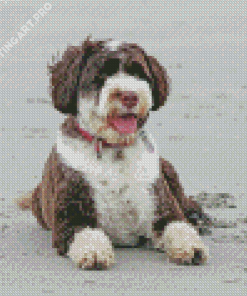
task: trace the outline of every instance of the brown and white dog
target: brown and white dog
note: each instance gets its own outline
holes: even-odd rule
[[[185,197],[177,175],[172,165],[161,157],[152,138],[143,128],[150,111],[155,111],[165,103],[169,90],[167,73],[154,57],[148,56],[142,48],[135,44],[112,41],[91,41],[88,37],[81,45],[68,47],[61,60],[50,66],[52,97],[55,108],[61,112],[69,115],[59,130],[57,140],[45,165],[42,180],[33,191],[30,198],[21,199],[18,204],[23,208],[30,206],[39,223],[45,228],[52,230],[52,243],[60,255],[67,255],[81,268],[105,268],[114,262],[114,246],[139,246],[147,241],[151,246],[167,253],[171,261],[178,263],[199,264],[205,262],[208,257],[208,251],[199,236],[200,223],[210,224],[210,219],[193,199]]]

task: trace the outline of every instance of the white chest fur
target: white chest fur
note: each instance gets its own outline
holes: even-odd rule
[[[152,186],[159,176],[159,156],[155,144],[149,134],[149,139],[152,143],[155,149],[154,153],[149,152],[140,138],[138,138],[135,145],[124,148],[124,159],[118,160],[114,160],[114,150],[111,148],[103,149],[102,159],[97,159],[96,153],[93,148],[92,144],[63,136],[59,130],[57,141],[57,151],[61,156],[65,163],[74,169],[82,172],[87,180],[94,190],[94,194],[93,198],[97,208],[98,216],[98,220],[101,226],[109,235],[113,243],[125,245],[132,245],[136,244],[139,235],[146,235],[151,238],[152,236],[152,221],[154,216],[155,202]]]

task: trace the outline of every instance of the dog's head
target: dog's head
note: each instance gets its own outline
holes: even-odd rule
[[[85,126],[95,135],[104,139],[109,143],[133,143],[138,131],[144,124],[148,116],[150,110],[154,111],[164,105],[169,91],[168,82],[168,78],[164,69],[155,58],[147,55],[143,49],[136,44],[132,44],[123,42],[103,41],[90,41],[88,37],[80,46],[70,46],[65,52],[61,60],[48,67],[51,74],[51,88],[52,98],[55,108],[63,113],[77,116],[78,120]]]

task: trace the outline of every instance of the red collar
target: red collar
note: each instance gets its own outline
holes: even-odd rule
[[[130,146],[127,144],[121,144],[123,145],[108,143],[106,141],[102,139],[95,138],[94,136],[90,135],[90,133],[84,130],[79,126],[78,122],[76,122],[76,127],[78,131],[83,137],[85,139],[90,142],[91,142],[95,141],[94,148],[97,153],[97,157],[100,158],[102,157],[102,147],[120,148],[118,149],[120,149],[125,146]],[[149,153],[154,153],[155,151],[155,149],[152,143],[149,139],[144,130],[140,132],[139,135],[142,139]]]

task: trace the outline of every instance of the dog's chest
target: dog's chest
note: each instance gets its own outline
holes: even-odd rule
[[[155,205],[155,198],[153,190],[153,185],[159,177],[159,156],[156,148],[154,153],[148,152],[140,138],[135,145],[124,149],[124,159],[114,160],[114,150],[111,148],[104,149],[102,159],[97,159],[96,154],[91,145],[86,142],[66,138],[60,135],[57,141],[57,149],[65,162],[76,170],[81,171],[93,189],[94,193],[93,199],[98,213],[97,219],[100,225],[109,235],[114,243],[132,245],[136,244],[140,235],[147,235],[149,238],[152,234],[152,221],[154,217]]]

